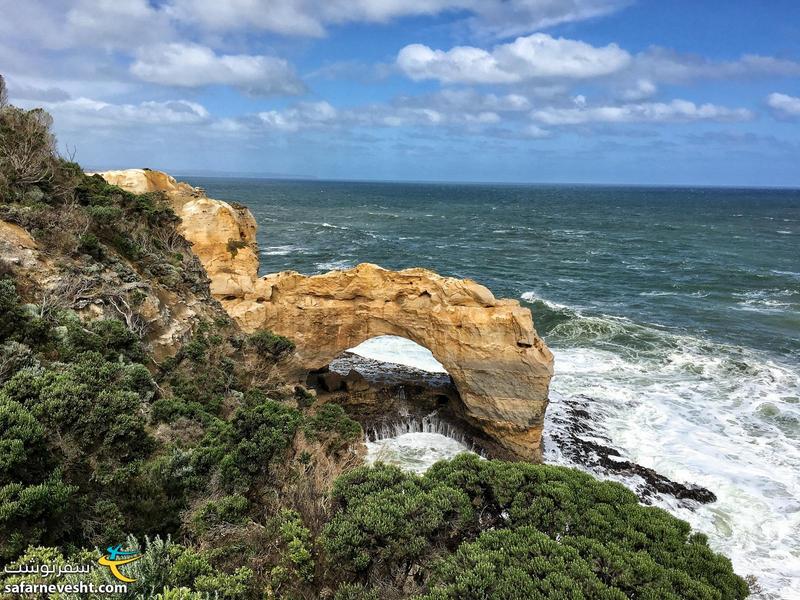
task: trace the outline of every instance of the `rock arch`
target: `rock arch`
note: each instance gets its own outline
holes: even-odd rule
[[[540,439],[553,362],[552,355],[534,329],[530,311],[515,300],[496,300],[489,290],[472,281],[446,278],[422,268],[392,271],[366,263],[351,269],[310,276],[288,271],[270,275],[255,281],[254,292],[238,299],[222,301],[227,311],[248,331],[267,329],[292,338],[297,344],[297,365],[303,371],[322,368],[343,351],[378,335],[395,335],[407,338],[429,349],[452,376],[463,402],[467,419],[515,455],[534,460],[541,459]]]
[[[182,221],[181,233],[193,244],[193,249],[209,274],[211,292],[246,332],[267,329],[294,339],[298,347],[294,363],[297,378],[304,381],[306,372],[326,366],[337,354],[377,335],[400,335],[428,348],[452,376],[464,405],[464,418],[518,457],[541,460],[541,434],[554,358],[535,330],[530,311],[514,300],[496,299],[488,289],[470,280],[446,278],[421,268],[391,271],[369,264],[313,276],[304,276],[295,272],[282,272],[257,278],[258,266],[255,219],[246,207],[208,198],[203,190],[178,181],[163,172],[141,169],[99,173],[109,182],[136,193],[163,191]]]

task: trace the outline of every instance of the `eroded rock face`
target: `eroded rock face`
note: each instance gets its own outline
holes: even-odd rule
[[[266,328],[291,338],[297,343],[297,362],[303,370],[322,368],[343,351],[375,336],[386,335],[402,336],[428,348],[452,376],[465,407],[465,417],[518,456],[538,460],[541,456],[540,439],[553,361],[552,355],[534,329],[530,311],[515,300],[496,300],[488,289],[472,281],[446,278],[424,269],[411,269],[395,272],[370,264],[362,264],[352,269],[308,277],[295,272],[284,272],[265,276],[256,282],[253,293],[239,299],[223,301],[223,305],[247,332]]]
[[[75,310],[77,314],[91,318],[111,317],[125,320],[134,314],[129,309],[134,304],[133,297],[137,297],[135,314],[140,323],[144,342],[151,350],[156,361],[175,354],[180,345],[189,339],[199,323],[220,316],[222,311],[218,304],[212,301],[207,288],[191,289],[186,285],[165,285],[155,278],[138,273],[135,265],[125,258],[111,253],[100,263],[90,263],[58,253],[52,254],[38,244],[28,231],[18,225],[0,220],[0,260],[5,268],[12,268],[16,280],[26,288],[42,306]],[[193,259],[197,270],[205,281],[205,276],[200,265]]]
[[[233,205],[223,201],[208,198],[202,190],[176,180],[163,172],[141,169],[118,170],[99,173],[107,182],[134,193],[161,192],[165,193],[177,215],[183,220],[179,232],[192,243],[192,249],[201,261],[209,275],[212,294],[218,298],[242,297],[252,291],[258,268],[258,261],[256,245],[256,221],[247,208]]]
[[[206,197],[203,191],[154,170],[128,170],[101,173],[107,181],[134,192],[164,191],[183,222],[181,232],[192,243],[211,280],[211,291],[246,332],[268,329],[291,338],[298,345],[292,374],[304,381],[306,372],[324,367],[345,350],[377,335],[403,336],[427,347],[451,374],[463,403],[462,417],[518,457],[541,460],[541,434],[554,357],[536,333],[530,311],[514,300],[497,300],[488,289],[472,281],[442,277],[425,269],[410,269],[394,272],[366,263],[349,270],[308,277],[295,272],[283,272],[257,278],[258,265],[254,219],[248,210]]]

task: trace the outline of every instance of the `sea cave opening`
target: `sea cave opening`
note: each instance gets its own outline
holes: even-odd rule
[[[308,381],[325,400],[340,403],[350,415],[361,423],[365,433],[366,463],[382,462],[397,465],[406,470],[422,473],[438,460],[451,458],[462,452],[484,453],[480,437],[462,418],[463,411],[460,396],[451,376],[429,349],[409,339],[393,335],[381,335],[369,339],[341,353],[325,368],[311,374]]]

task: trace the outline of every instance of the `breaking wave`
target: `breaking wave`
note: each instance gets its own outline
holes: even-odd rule
[[[556,363],[545,429],[545,459],[549,462],[584,468],[569,462],[555,440],[560,430],[569,426],[567,410],[573,400],[580,398],[603,436],[626,459],[652,469],[674,480],[698,484],[715,492],[719,501],[710,504],[688,507],[661,495],[655,502],[706,533],[715,548],[731,558],[738,573],[755,575],[765,591],[759,598],[800,598],[800,505],[800,377],[796,365],[781,364],[753,350],[626,319],[566,306],[528,293],[522,298],[533,305],[537,326],[553,350]],[[634,488],[635,482],[597,471],[597,476],[616,478]]]

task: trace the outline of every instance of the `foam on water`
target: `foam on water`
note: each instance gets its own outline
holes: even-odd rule
[[[673,480],[702,485],[717,494],[717,502],[690,508],[666,497],[658,497],[655,502],[708,535],[712,547],[730,557],[738,574],[756,576],[765,591],[760,598],[800,598],[800,375],[789,366],[778,364],[745,349],[660,330],[618,318],[570,311],[566,320],[551,329],[549,337],[556,361],[545,430],[545,461],[577,467],[566,460],[551,435],[563,426],[565,408],[570,397],[591,397],[589,410],[600,432],[609,438],[624,458],[653,469]]]
[[[436,462],[443,459],[450,459],[463,452],[469,451],[466,445],[454,439],[438,433],[422,432],[402,433],[393,437],[366,442],[367,450],[366,463],[371,464],[378,461],[399,466],[404,469],[420,474],[425,472]]]

